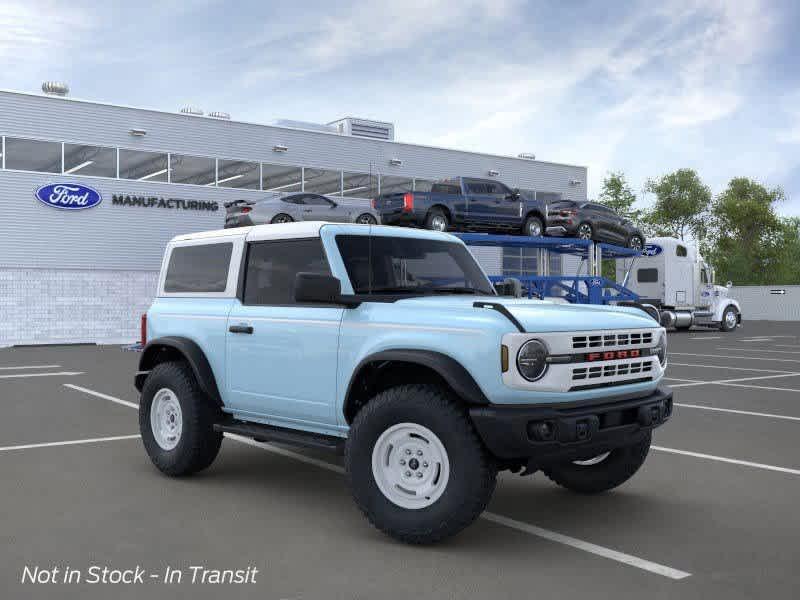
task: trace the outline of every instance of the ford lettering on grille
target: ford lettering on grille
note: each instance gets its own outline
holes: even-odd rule
[[[626,350],[621,350],[598,352],[589,353],[585,355],[585,361],[590,362],[614,360],[638,358],[642,355],[641,350],[637,349],[630,349]]]

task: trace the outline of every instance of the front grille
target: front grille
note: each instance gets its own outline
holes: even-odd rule
[[[607,364],[594,366],[573,368],[572,373],[572,380],[601,379],[630,376],[640,374],[652,372],[652,361],[641,361],[612,364]],[[628,382],[623,379],[619,382],[620,385]]]
[[[652,344],[653,336],[653,332],[627,332],[623,333],[616,333],[572,336],[572,345],[573,349],[599,349],[626,346],[635,346],[648,345]]]

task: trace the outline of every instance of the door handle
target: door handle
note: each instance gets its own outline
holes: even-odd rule
[[[310,209],[306,209],[302,211],[305,213],[310,213],[313,211]]]
[[[250,334],[254,333],[254,328],[249,325],[241,324],[243,325],[233,325],[229,327],[229,332],[233,333]]]

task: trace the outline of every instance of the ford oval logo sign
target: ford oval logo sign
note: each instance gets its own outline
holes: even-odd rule
[[[663,248],[656,244],[646,244],[644,249],[642,252],[643,256],[656,256],[663,252]]]
[[[38,188],[35,193],[36,198],[42,203],[55,208],[70,210],[78,210],[90,208],[96,206],[102,202],[102,197],[100,193],[94,189],[80,184],[66,183],[59,183],[45,185]]]

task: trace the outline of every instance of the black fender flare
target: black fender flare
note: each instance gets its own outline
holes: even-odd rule
[[[377,352],[366,357],[358,363],[351,376],[345,397],[344,411],[347,412],[353,384],[359,377],[366,365],[371,363],[398,362],[417,364],[435,371],[453,390],[457,395],[470,405],[488,405],[490,402],[472,376],[462,364],[448,355],[431,350],[409,349],[394,349]]]
[[[189,364],[197,382],[203,392],[221,407],[222,402],[213,372],[205,354],[198,344],[189,338],[174,336],[166,336],[149,341],[143,350],[139,363],[139,369],[135,378],[135,387],[141,392],[145,380],[150,370],[161,361],[159,357],[166,351],[171,359],[177,354]]]

